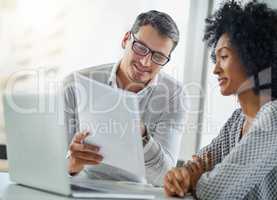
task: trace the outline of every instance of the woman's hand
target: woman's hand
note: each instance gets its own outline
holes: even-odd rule
[[[178,196],[183,197],[188,191],[189,193],[190,185],[190,176],[189,172],[186,167],[181,167],[179,168],[174,168],[169,171],[165,176],[164,181],[164,189],[167,196]]]
[[[204,172],[204,162],[198,157],[193,155],[192,160],[193,161],[189,161],[182,167],[178,168],[174,168],[167,173],[164,179],[164,188],[166,195],[171,196],[176,196],[183,197],[186,193],[195,191],[196,185],[199,179]]]

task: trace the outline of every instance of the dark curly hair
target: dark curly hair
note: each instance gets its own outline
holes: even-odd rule
[[[255,83],[254,90],[256,94],[259,94],[262,89],[271,89],[272,100],[277,98],[277,28],[277,11],[268,7],[265,3],[259,3],[256,1],[251,1],[244,6],[234,0],[224,2],[221,6],[212,16],[207,18],[205,22],[206,22],[205,32],[203,40],[207,42],[208,47],[212,48],[211,57],[215,63],[215,48],[218,41],[222,34],[227,33],[230,39],[230,43],[237,53],[248,77],[254,77]],[[269,73],[271,77],[269,81],[261,80],[259,73],[267,69],[271,69],[271,73]]]

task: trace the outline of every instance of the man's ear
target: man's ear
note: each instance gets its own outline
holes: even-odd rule
[[[130,40],[131,37],[129,36],[131,36],[130,31],[128,32],[126,32],[123,38],[121,45],[123,49],[125,49],[127,44],[128,40]]]

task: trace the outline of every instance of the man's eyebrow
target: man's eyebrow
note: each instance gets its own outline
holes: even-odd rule
[[[136,38],[136,41],[142,44],[146,47],[150,49],[152,51],[160,54],[166,57],[169,57],[167,56],[163,53],[164,52],[156,51],[152,49],[146,44],[144,44],[146,43],[140,40],[141,39]]]

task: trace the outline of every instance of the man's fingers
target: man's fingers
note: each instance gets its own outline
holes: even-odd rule
[[[76,162],[81,165],[97,165],[101,163],[102,162],[100,162],[93,160],[90,161],[85,159],[78,158],[74,160],[76,161]]]
[[[76,151],[72,153],[71,156],[76,159],[80,159],[88,161],[93,161],[100,162],[104,159],[103,158],[101,155],[94,153],[80,152]]]
[[[100,148],[99,147],[95,145],[85,144],[76,143],[72,143],[69,148],[70,151],[72,152],[76,151],[89,152],[99,152]]]
[[[89,135],[89,132],[87,131],[82,131],[84,132],[80,132],[74,135],[73,142],[74,143],[82,143],[85,138]]]

